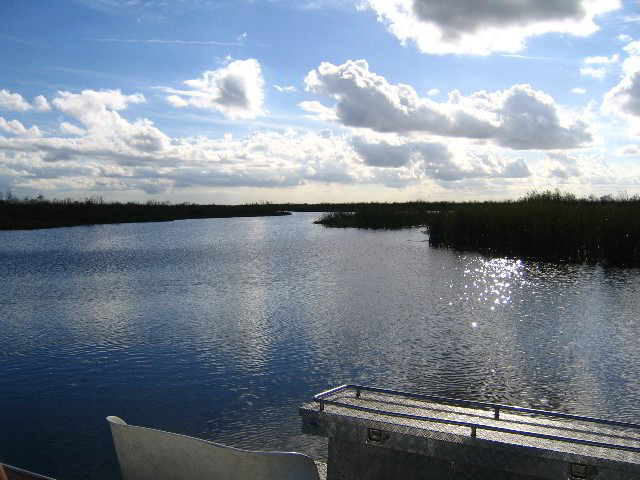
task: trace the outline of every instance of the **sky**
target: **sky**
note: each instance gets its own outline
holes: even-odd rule
[[[99,196],[111,201],[163,201],[208,203],[457,200],[516,199],[533,190],[558,189],[578,195],[640,195],[640,0],[1,0],[0,5],[0,191],[21,197],[76,198]]]

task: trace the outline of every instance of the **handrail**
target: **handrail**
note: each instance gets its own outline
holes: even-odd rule
[[[640,425],[629,423],[541,410],[483,402],[453,399],[445,397],[404,392],[380,388],[349,384],[340,386],[320,393],[313,397],[315,402],[319,403],[320,412],[324,410],[324,405],[332,405],[370,413],[465,427],[471,428],[471,436],[476,438],[477,430],[484,430],[564,442],[640,453],[640,447],[636,447],[564,437],[539,433],[516,430],[500,427],[461,421],[442,419],[418,415],[395,412],[356,405],[328,399],[326,397],[343,391],[356,390],[356,398],[359,398],[362,392],[380,393],[422,400],[427,400],[446,405],[463,406],[481,409],[493,409],[495,413],[495,419],[499,419],[499,411],[504,410],[550,417],[568,419],[592,423],[636,429],[640,429]]]

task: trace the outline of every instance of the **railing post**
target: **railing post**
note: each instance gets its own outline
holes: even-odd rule
[[[477,435],[477,428],[474,426],[472,426],[471,429],[471,437],[475,438]]]
[[[499,419],[499,408],[500,407],[496,406],[494,408],[494,417],[495,419]]]
[[[356,391],[356,398],[360,398],[361,394],[361,392],[360,388],[357,388]]]

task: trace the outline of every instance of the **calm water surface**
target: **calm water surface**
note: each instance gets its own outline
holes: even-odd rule
[[[245,448],[298,450],[323,459],[327,448],[323,440],[301,435],[297,407],[323,389],[349,382],[458,397],[517,404],[637,422],[640,416],[640,271],[587,266],[563,266],[459,254],[430,248],[421,231],[377,232],[326,229],[311,223],[318,214],[295,214],[291,217],[220,219],[70,228],[27,232],[0,232],[0,461],[64,479],[118,479],[118,469],[105,416],[118,415],[130,423],[182,433]]]

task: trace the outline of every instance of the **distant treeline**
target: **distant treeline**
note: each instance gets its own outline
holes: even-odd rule
[[[532,192],[520,200],[499,202],[428,203],[416,202],[411,210],[404,204],[372,204],[343,212],[327,213],[317,222],[328,226],[388,229],[421,226],[426,227],[430,245],[501,256],[510,256],[557,262],[595,263],[640,267],[640,197],[621,194],[615,198],[608,196],[579,199],[571,194],[565,194],[557,191]]]
[[[316,223],[332,227],[349,227],[375,229],[391,229],[423,227],[429,235],[429,243],[434,246],[501,256],[511,256],[541,260],[581,263],[585,262],[640,267],[640,197],[626,195],[579,198],[556,191],[534,192],[518,200],[497,202],[427,202],[421,201],[398,203],[283,204],[259,203],[240,205],[225,205],[173,204],[166,202],[129,203],[106,202],[100,197],[92,197],[85,200],[47,200],[42,197],[18,199],[9,195],[0,195],[0,229],[29,229],[109,223],[147,222],[222,217],[285,215],[292,211],[325,212]]]
[[[34,199],[25,198],[21,199],[4,194],[0,200],[0,230],[19,229],[34,229],[99,224],[169,221],[185,219],[286,215],[290,212],[283,211],[276,205],[265,203],[238,205],[204,205],[184,203],[179,204],[163,203],[151,201],[145,203],[129,202],[125,203],[115,202],[106,202],[100,197],[93,197],[82,200],[67,199],[63,200],[46,200],[41,196]]]

